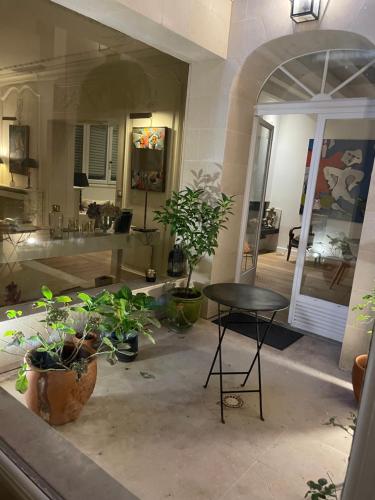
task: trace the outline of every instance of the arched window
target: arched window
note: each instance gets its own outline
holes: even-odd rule
[[[258,103],[263,103],[317,100],[328,100],[340,98],[375,98],[375,50],[353,50],[331,50],[307,54],[290,60],[282,64],[270,75],[259,94]]]

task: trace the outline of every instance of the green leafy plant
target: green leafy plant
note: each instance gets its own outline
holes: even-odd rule
[[[373,329],[375,318],[375,287],[370,292],[362,297],[363,302],[357,305],[352,308],[353,311],[361,311],[357,318],[360,322],[361,321],[365,322],[370,324],[370,328],[367,333],[373,334]]]
[[[136,332],[145,336],[153,343],[155,343],[150,326],[160,327],[159,321],[154,317],[155,299],[143,293],[133,294],[132,290],[127,287],[122,287],[118,292],[112,293],[105,291],[95,297],[85,296],[80,295],[81,300],[85,303],[85,307],[91,310],[98,312],[103,318],[102,327],[102,331],[106,334],[114,335],[119,342],[124,342],[129,334]]]
[[[14,329],[4,333],[4,337],[8,337],[10,341],[4,341],[6,345],[1,350],[7,353],[24,357],[25,361],[19,370],[16,382],[16,389],[23,394],[28,388],[27,372],[31,365],[43,371],[60,370],[73,370],[79,378],[87,369],[87,365],[92,358],[103,354],[107,356],[107,360],[112,364],[116,361],[116,348],[106,336],[101,337],[96,353],[89,353],[85,347],[85,340],[92,331],[92,311],[88,311],[81,338],[73,343],[73,338],[77,332],[69,323],[69,315],[70,311],[68,304],[72,301],[71,297],[64,295],[54,297],[52,292],[48,287],[42,286],[42,298],[35,302],[34,309],[44,309],[45,317],[41,322],[41,330],[34,335],[27,337],[22,331]],[[22,315],[22,311],[8,310],[7,315],[8,319],[16,319]]]
[[[305,495],[305,498],[310,498],[311,500],[328,499],[332,498],[337,499],[338,486],[334,484],[330,476],[328,476],[330,483],[326,478],[321,478],[316,481],[308,481],[307,485],[309,488]],[[348,419],[351,423],[346,425],[337,421],[337,417],[332,417],[326,422],[322,425],[337,427],[341,429],[352,437],[353,436],[357,426],[357,415],[351,412]]]
[[[351,423],[346,425],[339,422],[338,422],[336,417],[331,417],[328,422],[327,421],[324,425],[341,428],[344,432],[345,431],[348,435],[353,436],[357,426],[357,415],[353,413],[350,413],[350,415],[347,420]]]
[[[323,478],[319,478],[317,482],[312,481],[308,481],[307,484],[309,488],[305,495],[305,498],[310,498],[311,500],[328,499],[338,499],[336,487],[334,483],[329,483],[327,479]]]
[[[218,237],[220,229],[226,229],[225,223],[229,220],[229,216],[232,212],[234,201],[233,197],[222,194],[220,198],[210,202],[203,199],[204,191],[201,189],[194,189],[187,188],[179,192],[173,192],[171,198],[167,200],[165,206],[160,210],[154,211],[154,220],[170,228],[171,235],[176,237],[176,242],[181,245],[188,263],[188,278],[184,294],[188,295],[193,271],[198,264],[202,257],[206,255],[210,256],[214,254],[218,244]]]

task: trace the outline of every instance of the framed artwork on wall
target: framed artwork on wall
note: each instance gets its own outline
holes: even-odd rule
[[[29,159],[29,134],[30,130],[28,125],[9,125],[9,169],[12,174],[28,175],[28,170],[24,163],[23,165],[24,160]]]
[[[144,191],[165,192],[168,132],[168,127],[134,127],[132,131],[131,173],[131,188]]]
[[[319,213],[327,216],[332,219],[336,219],[362,223],[364,218],[365,211],[375,154],[375,140],[367,140],[325,139],[323,144],[314,199],[314,213]],[[314,139],[309,140],[305,177],[300,211],[301,215],[303,212]]]

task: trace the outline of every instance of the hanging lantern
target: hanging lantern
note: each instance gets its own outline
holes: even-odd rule
[[[168,267],[167,274],[172,277],[180,277],[184,274],[185,264],[185,259],[184,254],[180,246],[176,244],[169,254],[168,263]]]
[[[291,0],[291,17],[295,23],[301,23],[309,21],[315,21],[319,19],[320,7],[320,0]]]

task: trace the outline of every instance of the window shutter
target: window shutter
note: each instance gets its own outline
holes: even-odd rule
[[[84,125],[75,125],[75,131],[74,154],[74,173],[81,173],[83,170],[83,153],[84,131]]]
[[[107,137],[108,133],[106,125],[90,125],[89,152],[89,160],[88,175],[90,179],[106,181],[107,146]]]
[[[116,124],[116,126],[112,127],[112,140],[111,161],[111,175],[110,180],[112,181],[116,181],[117,179],[118,161],[118,156],[119,134],[119,128]]]

